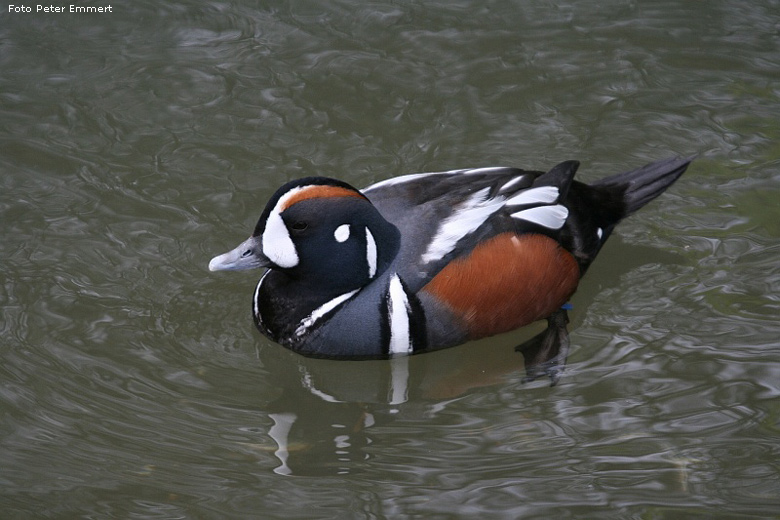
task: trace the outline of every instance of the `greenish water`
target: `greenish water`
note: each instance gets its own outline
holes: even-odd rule
[[[684,2],[359,2],[346,0],[322,2],[123,2],[104,14],[0,13],[0,506],[3,518],[751,518],[780,518],[780,144],[780,2]],[[564,159],[579,158],[586,181],[665,157],[694,153],[700,158],[669,192],[619,227],[573,299],[570,366],[557,387],[523,383],[522,359],[511,348],[539,327],[397,363],[306,360],[266,340],[253,329],[249,304],[258,273],[208,273],[207,260],[246,238],[272,191],[288,179],[313,174],[335,176],[358,186],[405,173],[494,165],[545,169]],[[409,370],[408,386],[400,389],[392,383],[398,370]]]

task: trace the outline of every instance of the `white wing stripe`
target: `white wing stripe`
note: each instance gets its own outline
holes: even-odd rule
[[[436,172],[434,173],[426,173],[410,174],[399,177],[390,178],[373,184],[361,190],[364,194],[376,188],[405,183],[410,181],[430,175],[436,175],[450,173],[452,172]]]
[[[492,173],[507,169],[506,167],[484,167],[480,168],[460,170],[465,174],[471,175],[475,174],[479,174]]]
[[[524,190],[505,201],[507,206],[511,206],[543,203],[544,204],[548,204],[556,202],[559,196],[559,191],[557,187],[553,186],[545,186],[536,188]]]
[[[453,213],[442,222],[427,249],[421,258],[423,262],[427,263],[441,259],[451,251],[460,239],[476,230],[492,215],[503,207],[505,198],[501,197],[488,199],[489,188],[484,188],[474,194],[455,209]]]
[[[503,185],[501,187],[498,192],[500,194],[505,192],[526,178],[525,175],[520,175],[515,177],[507,182]]]
[[[384,187],[392,185],[405,183],[422,177],[436,175],[444,175],[463,174],[467,175],[497,172],[507,169],[507,167],[484,167],[486,168],[466,169],[461,169],[437,172],[432,172],[409,174],[403,176],[391,178],[373,184],[361,190],[364,193],[379,187]]]
[[[531,208],[511,214],[513,218],[524,220],[551,229],[560,229],[564,225],[568,215],[568,209],[561,205],[556,205],[552,206],[543,206]]]

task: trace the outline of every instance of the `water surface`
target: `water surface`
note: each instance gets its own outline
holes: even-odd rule
[[[780,324],[780,173],[780,5],[772,0],[749,2],[340,2],[129,2],[103,14],[0,13],[0,499],[5,518],[776,518],[780,509]],[[393,362],[340,362],[304,359],[264,339],[253,329],[248,304],[259,273],[208,273],[208,259],[245,239],[275,187],[294,177],[317,174],[337,177],[358,186],[405,173],[494,165],[545,169],[566,158],[582,160],[581,179],[591,180],[674,154],[700,157],[671,191],[619,227],[573,298],[570,365],[558,386],[523,382],[523,363],[512,347],[539,330],[538,326],[471,345]]]

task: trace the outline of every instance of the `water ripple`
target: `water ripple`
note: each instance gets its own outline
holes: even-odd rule
[[[154,2],[139,0],[101,18],[4,14],[12,22],[0,26],[0,234],[0,331],[4,340],[0,355],[0,476],[4,513],[10,517],[321,517],[392,518],[469,516],[489,518],[743,516],[776,515],[780,366],[778,362],[778,118],[776,6],[773,2],[569,4],[455,1],[412,4],[329,2]],[[619,227],[573,298],[570,365],[558,386],[523,383],[523,361],[512,350],[532,329],[411,360],[402,403],[388,364],[305,360],[260,337],[250,324],[249,301],[258,273],[208,274],[207,259],[246,238],[272,191],[294,176],[331,175],[361,186],[402,173],[498,164],[544,169],[563,159],[582,159],[582,178],[589,180],[669,155],[693,153],[700,157],[672,190]]]

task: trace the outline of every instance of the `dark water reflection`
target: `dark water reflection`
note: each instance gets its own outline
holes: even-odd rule
[[[453,518],[776,518],[780,493],[779,230],[780,100],[777,2],[744,3],[492,2],[359,3],[355,2],[131,2],[101,16],[0,13],[0,461],[0,502],[4,518]],[[469,346],[393,362],[339,362],[304,359],[262,339],[252,328],[248,301],[259,273],[209,274],[207,260],[245,237],[274,188],[293,177],[324,173],[360,186],[401,173],[498,164],[544,168],[566,158],[580,158],[583,178],[590,179],[677,153],[701,157],[670,192],[619,228],[573,298],[571,363],[558,386],[523,382],[524,366],[512,347],[540,330],[536,327]]]

